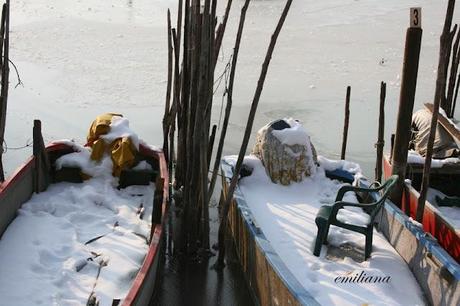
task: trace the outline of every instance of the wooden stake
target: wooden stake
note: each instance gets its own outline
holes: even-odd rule
[[[457,31],[457,35],[453,46],[452,55],[450,74],[447,87],[446,108],[445,110],[448,117],[453,118],[452,108],[453,110],[453,99],[456,80],[458,68],[460,61],[459,51],[460,35],[460,31]],[[454,26],[454,32],[456,31],[457,25]]]
[[[227,227],[228,212],[239,177],[239,175],[243,162],[250,136],[258,104],[263,88],[268,69],[277,40],[278,37],[290,8],[293,0],[287,0],[287,1],[276,28],[271,38],[270,44],[267,51],[258,82],[255,94],[252,102],[247,124],[241,147],[236,164],[223,209],[221,222],[219,228],[219,253],[217,262],[215,266],[217,268],[221,268],[224,266],[225,250],[225,245],[224,241],[225,235],[225,231]]]
[[[5,36],[2,35],[1,40],[4,41],[3,50],[3,60],[1,80],[0,112],[0,182],[4,182],[5,178],[2,158],[3,152],[4,138],[6,122],[7,106],[8,97],[9,75],[9,30],[10,2],[11,1],[7,0],[5,5],[2,7],[5,9],[4,14],[5,21],[4,26],[5,32]]]
[[[215,160],[208,192],[208,197],[207,202],[210,203],[211,198],[215,185],[217,177],[222,156],[225,139],[229,121],[232,105],[232,101],[234,81],[240,45],[246,17],[246,13],[249,6],[250,0],[246,0],[241,10],[240,18],[233,52],[231,68],[229,80],[229,85],[226,93],[227,95],[227,103],[222,128]]]
[[[410,137],[411,125],[414,103],[417,79],[422,32],[421,27],[411,27],[407,28],[402,78],[399,102],[399,106],[396,133],[393,149],[392,158],[392,174],[397,174],[399,178],[398,182],[391,196],[392,201],[398,205],[401,205],[404,180],[406,173],[407,156]]]
[[[438,120],[439,108],[444,97],[446,82],[445,60],[447,55],[450,51],[449,38],[451,34],[450,30],[454,11],[455,0],[449,0],[444,27],[440,40],[440,53],[438,65],[438,71],[435,94],[432,118],[431,122],[430,133],[428,141],[421,187],[420,194],[418,201],[416,220],[421,223],[423,220],[424,210],[428,188],[429,188],[429,180],[434,142]]]
[[[375,173],[375,180],[381,183],[382,173],[383,152],[384,144],[384,136],[385,114],[384,107],[385,103],[386,91],[386,83],[381,82],[380,93],[380,100],[379,115],[378,138],[376,145],[377,153]]]
[[[343,137],[341,155],[341,159],[345,161],[345,156],[347,143],[348,129],[349,125],[350,107],[350,102],[351,88],[349,85],[347,88],[346,98],[345,109],[344,127],[343,132]]]
[[[171,87],[172,82],[173,52],[172,48],[171,27],[171,20],[170,11],[168,8],[167,15],[167,20],[168,42],[168,69],[166,97],[165,106],[165,110],[163,120],[163,149],[165,156],[168,160],[168,162],[172,162],[169,159],[168,141],[169,127],[171,119],[170,118],[171,114],[170,113]]]

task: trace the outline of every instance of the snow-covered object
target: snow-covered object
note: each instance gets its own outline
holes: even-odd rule
[[[460,163],[460,158],[454,157],[449,157],[451,158],[439,159],[432,159],[431,166],[431,168],[440,168],[448,164],[456,164]],[[413,150],[409,150],[408,153],[407,163],[418,164],[422,164],[422,166],[425,162],[425,158],[415,151]]]
[[[258,131],[256,143],[253,149],[252,153],[260,159],[273,182],[288,185],[292,182],[299,182],[306,176],[308,177],[316,172],[316,154],[314,148],[310,142],[310,138],[303,126],[297,121],[291,118],[273,121],[262,128]]]
[[[108,144],[112,143],[114,140],[122,138],[130,138],[134,146],[139,150],[139,143],[140,143],[138,135],[129,128],[129,120],[123,117],[114,116],[111,121],[109,133],[99,136]]]

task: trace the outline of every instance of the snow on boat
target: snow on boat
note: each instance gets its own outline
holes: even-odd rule
[[[148,305],[152,298],[158,281],[164,242],[164,229],[168,196],[168,176],[166,163],[162,151],[140,142],[136,156],[136,167],[121,171],[120,178],[112,176],[112,161],[110,156],[106,156],[98,163],[90,161],[90,150],[67,140],[50,144],[41,152],[34,147],[34,155],[6,181],[0,185],[0,300],[6,305]]]
[[[331,227],[328,246],[323,248],[319,258],[312,255],[317,233],[315,218],[320,207],[327,203],[333,204],[335,195],[343,183],[328,177],[333,172],[352,172],[360,184],[369,185],[364,179],[359,179],[359,165],[344,161],[333,161],[318,157],[320,165],[312,175],[287,186],[274,183],[270,173],[258,157],[248,155],[244,160],[245,169],[251,169],[240,179],[232,201],[229,213],[229,227],[240,262],[250,287],[259,304],[266,305],[423,305],[428,302],[438,305],[454,305],[458,303],[460,291],[458,284],[460,269],[455,263],[444,264],[445,254],[436,242],[430,239],[389,201],[385,203],[381,217],[377,217],[381,232],[374,231],[373,251],[370,259],[363,262],[364,236],[347,230]],[[236,157],[225,157],[221,164],[222,171],[224,196],[232,176]],[[359,209],[347,211],[346,219],[355,223],[366,222],[366,214]],[[438,281],[437,285],[430,288],[424,284],[433,282]],[[441,269],[450,283],[441,278]],[[351,196],[348,201],[357,200]],[[429,270],[421,270],[422,265]]]

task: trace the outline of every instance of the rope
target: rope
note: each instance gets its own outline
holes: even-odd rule
[[[33,145],[33,143],[29,138],[24,146],[16,147],[9,147],[4,139],[3,144],[4,145],[0,146],[0,152],[3,154],[7,153],[9,149],[10,150],[14,150],[12,151],[18,150],[27,149],[25,148],[32,147]]]

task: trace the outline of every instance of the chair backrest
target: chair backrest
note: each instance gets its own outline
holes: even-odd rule
[[[374,208],[370,213],[369,213],[372,223],[375,218],[377,214],[382,207],[393,188],[396,184],[398,180],[399,176],[397,175],[391,175],[393,176],[389,177],[387,181],[378,188],[378,190],[382,190],[384,192],[383,193],[379,199],[375,202],[371,204]]]

